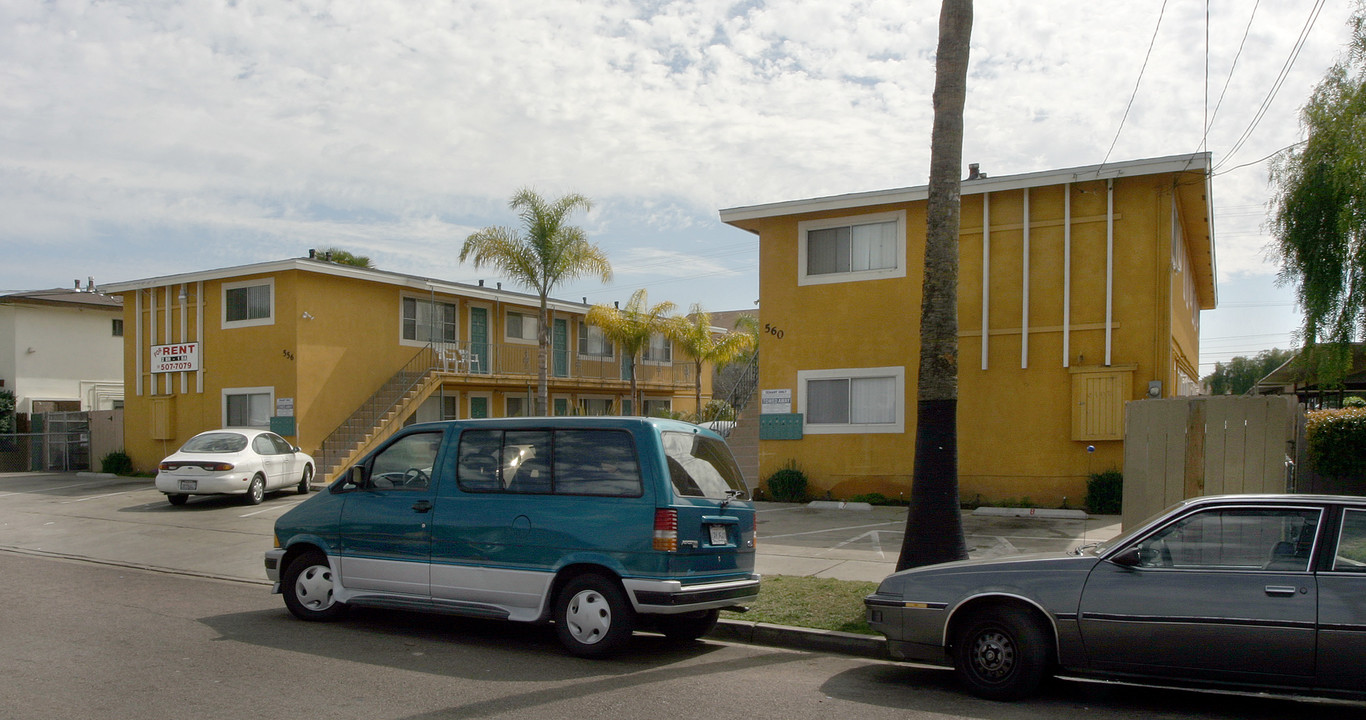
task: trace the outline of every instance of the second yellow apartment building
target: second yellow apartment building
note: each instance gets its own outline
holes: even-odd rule
[[[125,447],[138,469],[149,470],[195,433],[226,426],[271,427],[317,458],[319,478],[328,477],[406,423],[439,419],[522,416],[533,413],[538,371],[539,297],[494,287],[458,283],[346,265],[313,258],[298,258],[110,284],[104,290],[124,298]],[[588,304],[551,299],[549,305],[552,346],[548,364],[550,414],[606,415],[694,410],[694,365],[690,358],[676,357],[668,339],[656,336],[635,367],[643,407],[631,407],[629,361],[597,328],[584,324]],[[704,397],[710,394],[710,368],[702,376]]]
[[[1197,391],[1200,311],[1216,305],[1209,154],[1202,153],[1008,176],[971,178],[962,183],[958,297],[959,383],[958,423],[960,494],[964,501],[1026,498],[1050,506],[1083,504],[1089,474],[1123,467],[1124,405],[1136,399],[1193,394]],[[721,210],[721,220],[760,236],[760,384],[766,413],[760,416],[760,478],[793,462],[808,475],[812,493],[842,498],[873,492],[909,498],[912,477],[927,188],[921,186]]]

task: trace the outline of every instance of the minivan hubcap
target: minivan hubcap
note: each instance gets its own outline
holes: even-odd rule
[[[316,565],[305,569],[296,579],[295,588],[295,595],[302,605],[308,609],[317,611],[324,610],[333,604],[333,585],[330,568],[325,566]]]
[[[603,639],[611,626],[611,609],[605,597],[599,592],[592,590],[583,590],[575,595],[570,601],[566,613],[566,624],[571,635],[579,642],[585,644],[593,644]]]

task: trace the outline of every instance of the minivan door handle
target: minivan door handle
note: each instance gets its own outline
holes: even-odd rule
[[[419,500],[411,507],[415,511],[421,513],[429,512],[433,506],[431,502],[427,500]]]

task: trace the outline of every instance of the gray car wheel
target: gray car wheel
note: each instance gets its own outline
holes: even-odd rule
[[[955,669],[960,680],[974,695],[992,700],[1011,700],[1027,696],[1035,692],[1047,674],[1050,644],[1046,634],[1037,621],[1025,611],[1017,608],[1000,608],[978,613],[966,621],[957,637],[954,650]]]

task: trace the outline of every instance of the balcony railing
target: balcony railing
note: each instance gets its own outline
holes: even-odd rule
[[[537,344],[505,343],[475,343],[462,341],[434,344],[435,370],[470,375],[486,375],[491,377],[534,378],[538,375],[538,348]],[[550,380],[585,380],[630,382],[630,368],[624,365],[619,354],[600,358],[580,355],[572,350],[562,350],[551,348],[547,364],[547,375]],[[662,363],[638,361],[635,367],[637,383],[649,385],[692,385],[694,369],[692,362],[672,362]]]

